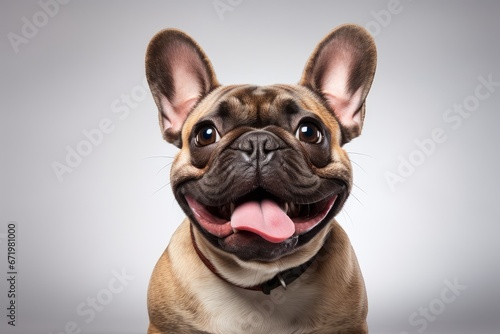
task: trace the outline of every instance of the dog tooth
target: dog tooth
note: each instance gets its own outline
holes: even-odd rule
[[[289,213],[289,206],[288,202],[285,202],[283,210],[288,216]]]
[[[293,217],[294,217],[298,216],[299,212],[298,213],[299,207],[299,206],[294,203],[291,203],[290,206],[290,216]]]

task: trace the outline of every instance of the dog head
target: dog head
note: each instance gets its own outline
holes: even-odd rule
[[[160,127],[164,138],[181,149],[171,167],[171,183],[176,199],[193,224],[216,252],[239,261],[255,261],[267,263],[304,253],[293,262],[299,262],[319,249],[326,238],[328,224],[340,210],[349,194],[352,184],[352,173],[349,159],[342,146],[361,133],[365,112],[365,100],[372,83],[376,65],[376,49],[372,38],[363,28],[353,25],[344,25],[334,30],[321,41],[308,60],[299,84],[262,86],[243,85],[221,86],[217,80],[210,62],[198,44],[183,32],[170,29],[159,32],[150,42],[146,57],[146,75],[159,112]]]

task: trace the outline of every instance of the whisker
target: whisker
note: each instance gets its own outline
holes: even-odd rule
[[[157,173],[157,175],[163,170],[166,168],[167,168],[171,165],[172,165],[173,162],[171,162],[161,168]]]
[[[366,208],[364,204],[351,192],[351,194],[350,195],[356,199],[358,201],[361,206],[363,206],[363,208]]]
[[[354,223],[351,217],[348,213],[346,209],[343,209],[342,212],[346,218],[346,220],[348,219],[351,225],[352,224]]]
[[[151,196],[152,197],[155,195],[164,188],[170,185],[170,182],[164,185],[154,192]]]
[[[351,159],[351,163],[352,163],[362,170],[365,174],[368,174],[366,171],[361,165],[356,162],[352,160]]]
[[[372,156],[367,154],[356,152],[352,152],[348,151],[346,152],[350,155],[359,155],[364,156],[374,159],[376,158]]]
[[[365,194],[368,195],[367,192],[366,192],[360,187],[355,183],[353,183],[354,188],[355,187]]]
[[[168,156],[152,156],[148,157],[142,158],[142,160],[151,159],[158,158],[173,159],[174,159],[174,157]]]

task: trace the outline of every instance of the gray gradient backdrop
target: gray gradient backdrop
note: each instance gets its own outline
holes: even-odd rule
[[[500,229],[498,220],[500,93],[500,3],[496,1],[362,1],[217,1],[226,5],[226,11],[218,14],[213,0],[169,1],[73,1],[55,6],[56,1],[3,1],[0,6],[1,89],[0,140],[0,333],[71,333],[76,326],[83,333],[144,333],[147,327],[146,292],[151,270],[183,216],[168,187],[169,163],[176,150],[161,139],[154,102],[143,86],[145,49],[150,38],[161,29],[174,26],[191,34],[209,54],[221,83],[297,83],[306,60],[317,42],[335,26],[351,21],[367,27],[374,34],[379,54],[377,73],[367,104],[366,124],[362,136],[346,146],[354,163],[356,189],[338,219],[349,233],[363,270],[369,297],[371,333],[500,333]],[[11,220],[18,223],[17,327],[7,326],[6,227]],[[66,164],[68,152],[78,149],[86,154],[80,161],[71,157],[72,168],[58,178],[53,168],[54,163]],[[95,129],[107,130],[100,138]],[[94,134],[91,145],[85,134]],[[117,281],[117,272],[126,275]],[[459,286],[449,291],[448,284]]]

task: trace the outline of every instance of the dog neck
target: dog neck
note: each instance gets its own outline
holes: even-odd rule
[[[288,269],[279,273],[269,280],[257,285],[248,287],[239,285],[229,281],[221,275],[210,261],[200,250],[196,242],[193,230],[192,224],[190,224],[190,233],[193,246],[199,258],[209,270],[222,280],[232,285],[243,289],[263,292],[264,294],[269,295],[271,291],[281,286],[286,290],[287,286],[299,278],[311,265],[316,260],[316,255],[301,265]]]

